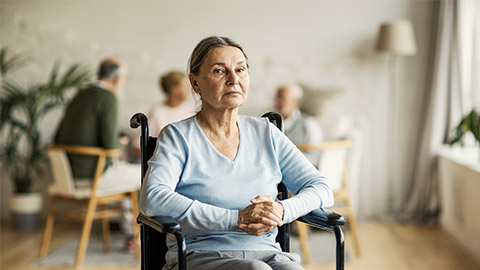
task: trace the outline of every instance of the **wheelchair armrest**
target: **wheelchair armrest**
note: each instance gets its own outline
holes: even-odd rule
[[[297,219],[297,220],[308,224],[317,227],[331,231],[333,231],[335,226],[340,226],[345,224],[345,220],[344,220],[343,216],[332,211],[327,209],[320,208],[314,210],[308,214],[301,217]]]
[[[137,219],[137,223],[140,224],[146,225],[156,230],[161,233],[173,233],[173,234],[181,232],[181,228],[180,224],[175,221],[172,217],[168,216],[149,216],[145,215],[142,213],[140,213]]]
[[[147,216],[142,213],[140,213],[137,219],[137,223],[145,225],[163,234],[163,233],[174,234],[177,242],[178,250],[178,269],[182,270],[186,269],[186,246],[185,239],[182,233],[180,224],[176,222],[176,220],[169,216]],[[145,241],[148,236],[142,235],[142,242]],[[144,245],[142,244],[142,250]],[[166,245],[165,247],[165,253],[166,251]],[[143,264],[143,258],[142,260],[142,266]],[[151,269],[148,266],[147,269]]]

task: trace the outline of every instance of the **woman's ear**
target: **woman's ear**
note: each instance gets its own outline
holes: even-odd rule
[[[189,80],[192,87],[194,91],[198,94],[200,94],[200,90],[196,79],[194,74],[191,74],[190,72],[189,76]]]

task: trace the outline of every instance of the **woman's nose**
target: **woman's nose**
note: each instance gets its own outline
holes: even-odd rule
[[[237,84],[239,80],[239,76],[234,72],[230,72],[227,79],[227,85],[233,85]]]

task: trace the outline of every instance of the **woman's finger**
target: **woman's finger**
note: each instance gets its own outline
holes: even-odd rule
[[[283,221],[281,217],[277,214],[271,212],[267,214],[269,215],[263,218],[268,218],[270,220],[274,221],[275,225],[277,226],[281,226],[283,225]]]
[[[269,231],[272,229],[273,229],[274,226],[268,226],[262,223],[252,223],[247,226],[247,228],[253,232],[253,234],[258,235],[260,235]]]
[[[260,207],[258,206],[253,209],[251,217],[252,217],[252,222],[261,222],[266,223],[265,219],[267,219],[272,221],[276,224],[272,224],[269,222],[266,224],[276,225],[280,225],[282,222],[282,214],[272,206],[268,205],[266,206],[262,206]]]
[[[251,235],[257,235],[257,236],[265,233],[269,231],[274,227],[272,226],[266,226],[265,224],[259,223],[251,223],[251,224],[239,226],[239,229]]]
[[[240,229],[240,224],[245,224],[258,223],[263,224],[266,226],[283,226],[283,206],[277,202],[268,201],[264,203],[254,204],[248,206],[244,209],[240,210],[239,213],[237,225]]]
[[[269,195],[260,195],[256,196],[253,200],[252,198],[251,203],[256,204],[260,203],[265,202],[271,201],[272,202],[274,201],[272,197]]]
[[[267,217],[271,219],[276,221],[280,226],[283,221],[283,207],[280,203],[276,202],[264,202],[266,203],[257,204],[253,209],[253,215],[257,215]]]

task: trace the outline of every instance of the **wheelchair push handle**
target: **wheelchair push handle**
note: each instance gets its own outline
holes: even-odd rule
[[[146,163],[148,159],[147,154],[147,150],[146,148],[148,144],[149,131],[148,124],[148,120],[145,114],[141,113],[136,113],[131,117],[130,122],[130,127],[133,129],[137,129],[135,128],[141,127],[140,147],[141,151],[141,175],[142,183],[147,170],[147,166]]]
[[[264,114],[263,113],[262,117],[266,117],[270,120],[269,121],[276,125],[279,130],[283,132],[283,123],[281,115],[275,112],[268,112]]]
[[[131,117],[130,122],[130,127],[134,129],[138,128],[140,126],[146,126],[147,124],[147,117],[142,113],[137,113]]]

